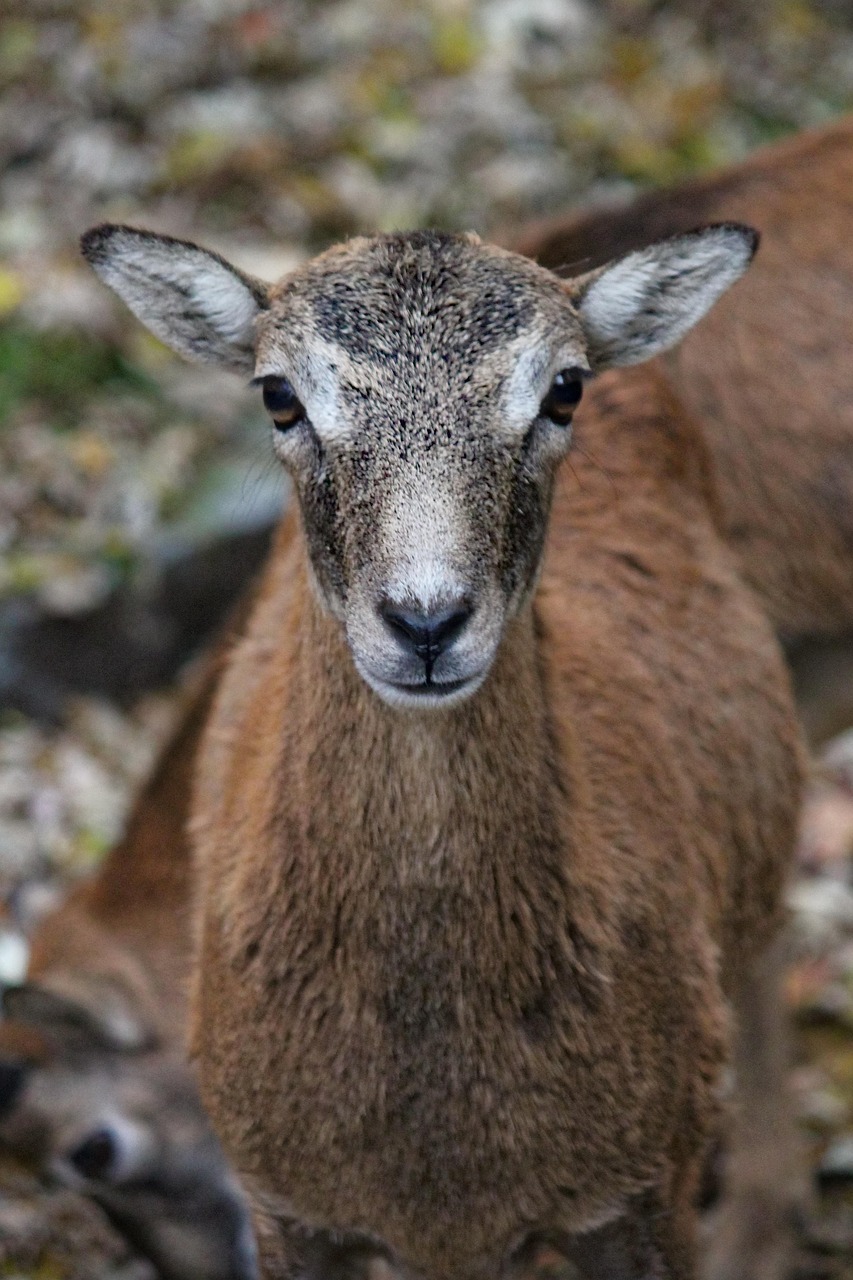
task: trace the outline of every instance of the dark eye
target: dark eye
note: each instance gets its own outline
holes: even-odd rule
[[[297,424],[305,415],[305,410],[287,379],[275,376],[267,376],[262,379],[263,397],[264,406],[271,415],[275,426],[280,430],[285,430]]]
[[[68,1160],[80,1174],[89,1179],[102,1179],[108,1176],[118,1157],[118,1149],[115,1137],[107,1128],[95,1131],[68,1154]]]
[[[541,403],[540,414],[560,426],[567,426],[571,423],[574,411],[581,400],[583,392],[582,371],[575,368],[563,370],[556,375],[548,392]]]

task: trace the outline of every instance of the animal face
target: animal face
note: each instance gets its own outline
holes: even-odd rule
[[[153,1262],[165,1280],[251,1280],[255,1272],[253,1241],[242,1197],[204,1114],[188,1067],[176,1056],[154,1048],[132,1051],[108,1041],[87,1010],[65,998],[30,985],[5,993],[6,1018],[0,1024],[0,1147],[95,1200],[130,1243]]]
[[[435,707],[472,694],[487,676],[506,624],[532,589],[542,549],[555,468],[571,446],[571,417],[588,376],[612,365],[636,363],[672,345],[747,267],[756,239],[748,229],[725,225],[662,243],[568,283],[517,255],[484,245],[474,237],[421,232],[356,240],[326,253],[269,290],[197,247],[121,228],[98,228],[84,240],[84,251],[102,276],[156,332],[185,354],[253,372],[274,422],[274,449],[295,480],[317,594],[343,625],[357,670],[390,705]]]
[[[274,447],[296,482],[314,574],[324,603],[343,621],[356,665],[367,682],[390,702],[443,702],[473,691],[489,670],[505,623],[531,587],[542,546],[554,468],[569,447],[571,411],[562,422],[542,410],[558,375],[579,389],[589,369],[583,336],[570,298],[557,280],[526,261],[464,239],[426,235],[358,242],[320,258],[277,290],[258,325],[256,373],[271,404],[274,425],[284,379],[303,410],[294,423],[289,413],[274,430]]]

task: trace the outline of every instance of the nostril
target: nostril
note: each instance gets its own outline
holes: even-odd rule
[[[421,643],[426,632],[421,618],[417,615],[408,612],[385,603],[380,608],[381,615],[386,623],[397,635],[413,645]]]
[[[441,651],[453,642],[466,624],[472,612],[471,608],[468,604],[464,603],[435,616],[431,619],[430,628],[433,638],[433,642]]]
[[[407,645],[425,662],[431,662],[454,641],[465,625],[472,613],[472,607],[466,602],[459,602],[444,610],[429,614],[423,614],[403,608],[387,600],[380,608],[380,613],[388,626],[406,641]]]

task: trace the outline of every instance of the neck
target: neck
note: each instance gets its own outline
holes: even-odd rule
[[[403,710],[386,705],[358,676],[340,626],[315,600],[302,554],[272,575],[255,635],[245,654],[249,670],[255,653],[256,694],[242,724],[233,726],[241,743],[257,743],[258,756],[270,760],[275,742],[276,765],[252,786],[253,769],[244,748],[231,781],[244,832],[236,875],[258,890],[240,891],[239,900],[255,907],[228,929],[238,950],[266,933],[272,946],[270,903],[276,902],[276,919],[292,921],[291,939],[315,936],[363,969],[379,954],[386,957],[389,972],[417,974],[419,962],[433,970],[442,957],[458,976],[460,947],[470,951],[472,965],[490,964],[488,984],[511,981],[514,958],[563,926],[566,900],[567,827],[560,755],[548,719],[541,645],[536,617],[530,605],[509,624],[491,673],[472,698],[445,709]],[[256,668],[267,662],[266,678]]]
[[[443,708],[401,710],[384,703],[357,674],[340,625],[324,612],[310,592],[303,593],[288,717],[313,750],[300,753],[295,740],[288,746],[303,813],[321,814],[334,828],[335,844],[358,831],[362,855],[393,860],[397,875],[423,877],[448,871],[446,860],[463,857],[462,831],[466,856],[489,852],[508,822],[538,825],[544,797],[550,799],[553,759],[534,616],[529,604],[509,625],[492,671],[481,689],[468,700]]]
[[[509,991],[521,1006],[530,1003],[530,985],[539,990],[542,955],[559,956],[568,898],[565,820],[559,760],[546,710],[545,681],[536,619],[530,605],[509,625],[489,678],[471,699],[444,709],[404,711],[386,705],[358,676],[341,631],[306,590],[295,624],[298,641],[286,720],[289,833],[278,852],[279,892],[290,901],[285,916],[302,919],[301,934],[320,927],[354,972],[373,973],[372,989],[387,990],[388,1008],[411,1011],[431,1002],[425,988],[443,992],[441,1002],[468,997],[472,984],[502,1000]]]

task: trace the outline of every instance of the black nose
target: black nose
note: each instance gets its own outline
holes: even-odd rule
[[[67,1156],[70,1163],[85,1177],[92,1179],[101,1179],[106,1178],[117,1162],[119,1153],[116,1138],[108,1128],[104,1127],[96,1130],[77,1145]]]
[[[386,623],[430,669],[438,656],[448,648],[460,633],[473,611],[468,602],[460,601],[445,610],[429,614],[422,614],[402,607],[387,600],[379,610]]]

